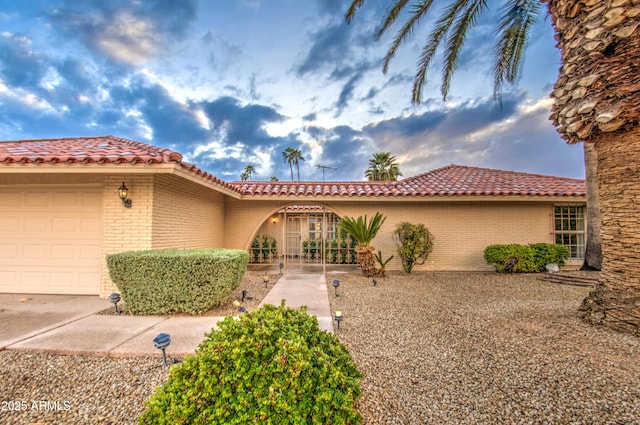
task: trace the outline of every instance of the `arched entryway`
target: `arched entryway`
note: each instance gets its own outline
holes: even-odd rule
[[[344,232],[340,231],[338,224],[340,219],[338,215],[321,205],[296,205],[287,206],[277,211],[263,222],[249,248],[251,264],[276,264],[281,262],[286,265],[301,264],[357,264],[357,258],[355,254],[355,241]]]

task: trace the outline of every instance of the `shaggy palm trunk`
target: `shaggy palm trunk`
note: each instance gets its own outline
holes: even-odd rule
[[[586,217],[587,227],[586,231],[587,237],[584,263],[581,270],[601,270],[602,264],[601,214],[600,211],[600,201],[597,177],[597,154],[593,143],[583,143],[587,189],[587,200]]]
[[[593,324],[603,324],[611,328],[640,336],[640,201],[640,174],[638,167],[640,160],[640,127],[635,126],[633,130],[622,134],[612,134],[601,138],[597,144],[599,188],[601,196],[603,255],[603,264],[600,283],[584,302],[581,308],[584,319]]]
[[[358,260],[361,267],[362,275],[365,277],[377,277],[381,275],[380,270],[376,268],[376,258],[374,252],[375,248],[371,246],[359,246],[355,248],[357,254]]]
[[[640,159],[640,0],[547,0],[561,57],[562,64],[552,95],[555,99],[551,117],[562,137],[570,143],[587,142],[594,144],[597,157],[597,174],[602,223],[602,270],[600,283],[583,303],[584,320],[640,336],[640,174],[637,169]]]

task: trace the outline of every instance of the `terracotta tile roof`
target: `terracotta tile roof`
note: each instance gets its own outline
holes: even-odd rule
[[[586,185],[584,180],[465,166],[450,165],[422,174],[395,182],[330,181],[324,182],[266,182],[262,181],[226,182],[184,161],[180,153],[127,139],[111,136],[68,138],[10,141],[0,142],[0,164],[161,164],[176,164],[188,171],[250,198],[255,196],[314,197],[320,196],[337,197],[421,197],[444,196],[547,196],[582,197],[586,195]]]
[[[395,197],[466,196],[557,196],[578,197],[586,195],[586,186],[584,180],[465,166],[449,165],[432,171],[395,182],[256,182],[250,181],[229,183],[245,195],[280,196],[284,195],[297,196]]]
[[[123,138],[112,136],[99,136],[95,137],[63,138],[9,141],[0,142],[0,164],[11,164],[15,163],[24,164],[92,164],[176,164],[189,171],[206,179],[235,190],[225,182],[193,165],[183,161],[183,156],[178,152]]]

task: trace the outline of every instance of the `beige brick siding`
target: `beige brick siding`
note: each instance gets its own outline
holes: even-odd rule
[[[386,267],[391,270],[401,269],[401,265],[392,236],[396,223],[403,221],[424,224],[435,236],[434,249],[424,265],[417,266],[415,270],[491,270],[483,258],[484,249],[490,244],[503,243],[516,243],[553,242],[553,201],[540,202],[505,201],[445,202],[338,202],[317,203],[341,217],[348,216],[356,217],[365,214],[370,218],[378,211],[388,217],[373,243],[377,250],[382,250],[383,257],[396,256]],[[247,250],[256,234],[268,234],[277,237],[279,250],[283,250],[282,235],[282,219],[275,226],[269,222],[270,218],[288,203],[276,201],[254,201],[250,200],[227,200],[225,246]]]
[[[193,248],[224,247],[224,219],[225,215],[224,206],[224,195],[218,192],[189,181],[177,178],[171,175],[157,175],[154,179],[154,190],[152,248],[156,249],[169,248]]]
[[[115,253],[128,251],[152,249],[153,180],[153,174],[143,174],[139,175],[108,175],[104,180],[103,213],[103,255],[102,282],[100,294],[104,298],[116,289],[111,281],[106,264],[106,256]],[[117,195],[117,189],[124,181],[129,190],[129,197],[132,201],[132,208],[125,208]]]

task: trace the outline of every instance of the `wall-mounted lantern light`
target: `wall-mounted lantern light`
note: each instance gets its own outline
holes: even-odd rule
[[[128,189],[126,186],[124,182],[123,182],[121,186],[117,189],[118,196],[121,200],[125,208],[131,208],[132,201],[128,198]]]
[[[276,216],[273,216],[271,219],[272,224],[276,224],[278,220]]]

